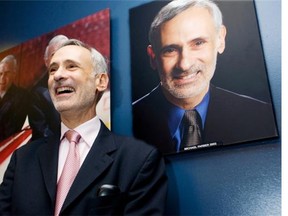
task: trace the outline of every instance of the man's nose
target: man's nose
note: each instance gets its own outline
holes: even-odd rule
[[[4,79],[5,77],[5,73],[0,73],[0,79]]]
[[[192,52],[186,49],[184,49],[180,52],[178,61],[177,66],[177,68],[182,71],[186,71],[190,69],[194,61],[194,57]]]
[[[60,67],[54,72],[54,79],[55,81],[59,81],[65,78],[66,76],[66,70],[64,68]]]

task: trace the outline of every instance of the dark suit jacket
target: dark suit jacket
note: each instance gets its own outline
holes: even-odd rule
[[[223,145],[274,137],[277,136],[277,132],[275,123],[274,114],[271,104],[268,104],[258,100],[231,92],[211,85],[210,90],[210,97],[204,129],[203,139],[203,143],[208,143],[217,142]],[[167,119],[163,111],[168,103],[162,92],[160,86],[153,91],[138,101],[133,104],[133,128],[135,137],[146,141],[158,147],[164,154],[175,153],[176,149],[169,132]]]
[[[60,130],[60,116],[53,104],[50,96],[49,91],[46,87],[40,86],[38,86],[31,90],[31,102],[28,115],[29,123],[30,126],[32,130],[32,140],[37,140],[35,139],[46,137]]]
[[[163,160],[158,150],[153,147],[131,138],[118,136],[112,133],[101,122],[101,128],[99,133],[70,190],[64,203],[60,214],[65,215],[108,215],[112,214],[139,215],[161,215],[164,210],[167,182]],[[56,193],[57,165],[58,161],[59,137],[53,136],[45,139],[41,139],[28,144],[15,151],[5,174],[3,182],[0,187],[0,215],[53,215]],[[120,188],[121,193],[116,194],[104,197],[98,197],[97,192],[100,186],[106,184],[115,185]]]
[[[21,131],[23,125],[25,121],[28,111],[29,100],[28,96],[27,91],[12,84],[0,102],[0,141],[5,139],[17,132]]]

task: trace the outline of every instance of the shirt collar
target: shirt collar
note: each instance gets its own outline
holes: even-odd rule
[[[91,147],[93,144],[100,130],[100,126],[101,126],[100,120],[98,116],[95,116],[95,117],[84,123],[73,129],[73,130],[77,132],[81,135],[81,139]],[[65,133],[69,130],[70,130],[62,121],[61,124],[61,141],[63,138]]]
[[[6,91],[1,93],[0,92],[0,96],[3,100],[3,98],[6,93]]]

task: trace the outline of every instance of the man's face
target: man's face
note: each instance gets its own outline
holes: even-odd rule
[[[90,51],[85,48],[73,45],[69,45],[61,48],[54,53],[49,68],[49,76],[48,85],[50,94],[54,105],[60,114],[68,114],[70,116],[74,114],[81,115],[88,115],[90,114],[94,115],[95,111],[96,103],[97,77],[93,72],[92,61]]]
[[[158,71],[166,97],[173,103],[178,104],[183,102],[180,101],[195,101],[196,105],[200,102],[208,90],[210,81],[213,77],[216,65],[217,53],[223,53],[225,46],[225,37],[226,31],[223,25],[218,34],[213,20],[207,9],[195,7],[193,7],[184,11],[162,25],[160,31],[159,45],[156,48],[148,47],[148,54],[150,55],[151,59]]]
[[[1,63],[0,66],[0,91],[6,92],[9,88],[13,82],[15,77],[15,71],[13,71],[13,66],[12,64],[7,62],[8,63]]]

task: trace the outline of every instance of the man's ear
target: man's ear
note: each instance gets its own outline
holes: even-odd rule
[[[218,38],[219,42],[218,40],[218,48],[217,50],[219,54],[222,54],[223,53],[225,49],[225,44],[226,32],[226,28],[223,24],[220,28]]]
[[[150,59],[150,65],[154,71],[155,70],[156,70],[157,67],[156,64],[157,66],[156,61],[156,55],[153,49],[152,45],[148,45],[147,49],[147,53]]]
[[[99,73],[101,74],[97,74],[96,83],[96,89],[100,92],[102,92],[106,90],[108,86],[109,80],[108,74],[106,73]]]

